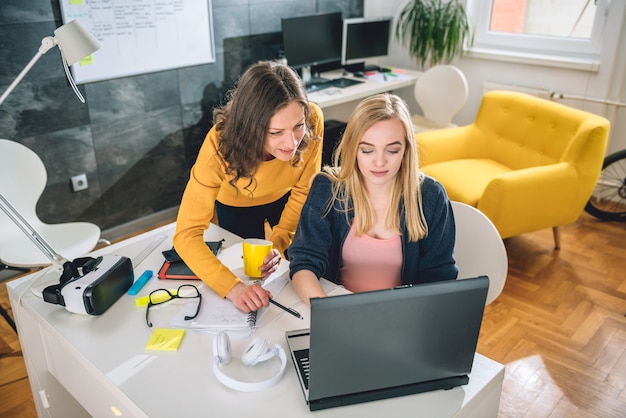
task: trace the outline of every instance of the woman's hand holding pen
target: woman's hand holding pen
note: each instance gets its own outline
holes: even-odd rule
[[[270,275],[277,270],[282,258],[278,250],[273,248],[268,255],[264,259],[263,265],[258,269],[261,271],[263,280]]]
[[[240,282],[233,287],[226,296],[227,299],[231,300],[238,309],[246,313],[257,310],[263,307],[269,307],[269,301],[272,296],[270,292],[261,287],[261,285],[256,283],[249,285]],[[278,250],[272,249],[269,254],[265,257],[263,265],[259,268],[262,274],[262,279],[265,279],[277,270],[282,258]]]
[[[269,306],[269,299],[273,297],[271,293],[257,284],[247,285],[241,282],[239,282],[230,290],[226,296],[238,309],[246,313],[260,309],[260,308]]]

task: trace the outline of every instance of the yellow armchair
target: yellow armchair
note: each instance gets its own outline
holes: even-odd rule
[[[475,122],[465,126],[416,134],[423,171],[440,181],[446,189],[451,200],[463,202],[477,208],[492,221],[503,238],[547,228],[553,228],[556,249],[560,247],[558,226],[573,222],[579,217],[594,188],[600,173],[608,139],[609,121],[597,115],[522,93],[506,91],[494,91],[484,94]]]

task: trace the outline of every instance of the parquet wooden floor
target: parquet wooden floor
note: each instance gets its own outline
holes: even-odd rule
[[[499,416],[503,418],[542,417],[626,417],[626,246],[626,223],[604,223],[584,213],[577,222],[562,228],[562,249],[554,252],[552,232],[547,230],[515,237],[505,240],[509,261],[509,272],[504,291],[499,298],[486,308],[478,349],[479,352],[507,366]]]
[[[498,418],[544,418],[573,417],[626,418],[626,273],[626,223],[605,223],[584,213],[576,223],[561,228],[562,250],[554,251],[552,233],[548,230],[522,235],[505,240],[509,261],[509,273],[504,290],[500,297],[486,308],[478,349],[481,354],[507,365]],[[0,417],[36,417],[35,411],[18,340],[10,327],[0,317]],[[4,284],[0,284],[0,302],[7,310],[9,306]]]

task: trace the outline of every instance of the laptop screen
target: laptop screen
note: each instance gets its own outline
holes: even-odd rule
[[[488,279],[484,276],[477,278],[431,283],[392,289],[315,299],[311,299],[310,363],[309,401],[400,386],[445,379],[468,374],[471,370],[482,319],[488,286]]]

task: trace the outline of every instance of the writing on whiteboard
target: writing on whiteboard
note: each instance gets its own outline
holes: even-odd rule
[[[61,10],[64,23],[77,19],[102,45],[101,49],[72,66],[72,72],[77,83],[84,83],[215,62],[215,56],[210,7],[210,0],[61,0]]]

